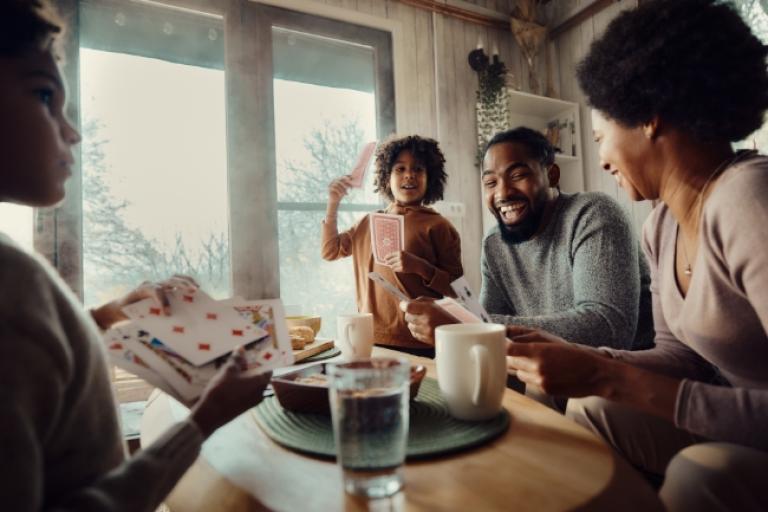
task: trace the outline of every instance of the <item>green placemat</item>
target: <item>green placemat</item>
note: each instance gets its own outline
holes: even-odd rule
[[[472,422],[457,420],[450,416],[445,401],[440,393],[436,380],[429,378],[425,378],[416,399],[410,403],[410,420],[407,453],[408,459],[426,458],[467,449],[487,442],[499,436],[507,430],[510,420],[508,413],[504,408],[496,418],[480,422]],[[301,452],[326,457],[335,458],[335,446],[330,416],[294,413],[283,409],[275,397],[269,397],[251,411],[257,423],[272,440],[286,447]]]
[[[331,348],[319,353],[309,357],[296,364],[302,364],[311,362],[315,362],[331,358],[341,354],[341,350],[335,346]]]

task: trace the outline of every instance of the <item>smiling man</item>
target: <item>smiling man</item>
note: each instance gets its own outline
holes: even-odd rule
[[[554,150],[543,135],[524,126],[494,135],[486,147],[482,173],[482,187],[486,205],[499,223],[487,233],[483,241],[481,302],[496,322],[545,329],[580,344],[631,349],[648,348],[653,339],[648,268],[626,215],[616,201],[604,194],[594,192],[567,194],[558,191],[560,171],[554,160]]]

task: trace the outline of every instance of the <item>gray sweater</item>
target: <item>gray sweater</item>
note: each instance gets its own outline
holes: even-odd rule
[[[43,510],[110,511],[142,512],[153,511],[197,457],[203,439],[199,429],[189,420],[180,423],[151,445],[126,462],[103,346],[95,325],[51,266],[40,257],[26,253],[0,233],[0,412],[0,509],[18,512]]]
[[[605,194],[591,192],[575,194],[561,194],[556,201],[552,216],[543,231],[527,241],[509,245],[502,238],[497,225],[490,230],[483,241],[481,302],[496,322],[544,329],[570,341],[593,346],[607,346],[626,349],[647,348],[652,345],[653,335],[648,265],[640,250],[628,218],[618,203]]]

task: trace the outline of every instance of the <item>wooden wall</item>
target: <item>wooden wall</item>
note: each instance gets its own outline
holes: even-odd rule
[[[638,6],[638,0],[618,0],[594,16],[560,35],[551,45],[554,66],[553,86],[562,99],[578,102],[581,106],[581,124],[585,190],[604,192],[615,198],[623,205],[633,221],[638,236],[641,232],[641,227],[652,207],[649,201],[637,202],[630,201],[627,196],[618,186],[614,178],[601,169],[597,153],[597,145],[593,142],[590,110],[576,80],[575,71],[577,64],[585,55],[592,41],[601,34],[607,25],[622,10]],[[546,14],[550,27],[554,27],[589,4],[592,0],[554,0],[547,5]]]

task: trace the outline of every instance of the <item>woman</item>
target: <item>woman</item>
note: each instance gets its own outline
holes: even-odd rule
[[[554,395],[589,398],[569,401],[567,414],[600,435],[633,464],[647,472],[666,476],[659,495],[670,510],[754,510],[768,507],[768,497],[762,488],[768,469],[768,211],[768,159],[753,152],[733,152],[730,142],[741,140],[760,127],[768,104],[766,49],[730,6],[710,0],[653,0],[618,16],[591,48],[578,70],[578,79],[594,110],[593,127],[603,169],[613,175],[633,200],[656,200],[660,202],[644,225],[643,243],[651,268],[656,347],[642,352],[587,348],[566,343],[547,333],[510,328],[509,366],[520,379]]]
[[[147,284],[119,299],[86,314],[51,266],[38,257],[27,253],[0,233],[0,462],[0,507],[4,510],[122,510],[134,512],[154,510],[199,454],[201,443],[216,429],[260,401],[269,376],[247,377],[242,370],[245,364],[241,348],[211,382],[187,418],[126,462],[102,344],[96,325],[104,329],[125,318],[121,307],[150,296],[166,307],[164,289],[197,286],[189,278],[177,277],[157,285]],[[55,35],[62,29],[40,0],[3,0],[0,4],[0,172],[0,201],[43,207],[56,205],[64,196],[64,185],[73,162],[72,148],[81,138],[64,116],[65,93],[52,48]]]

